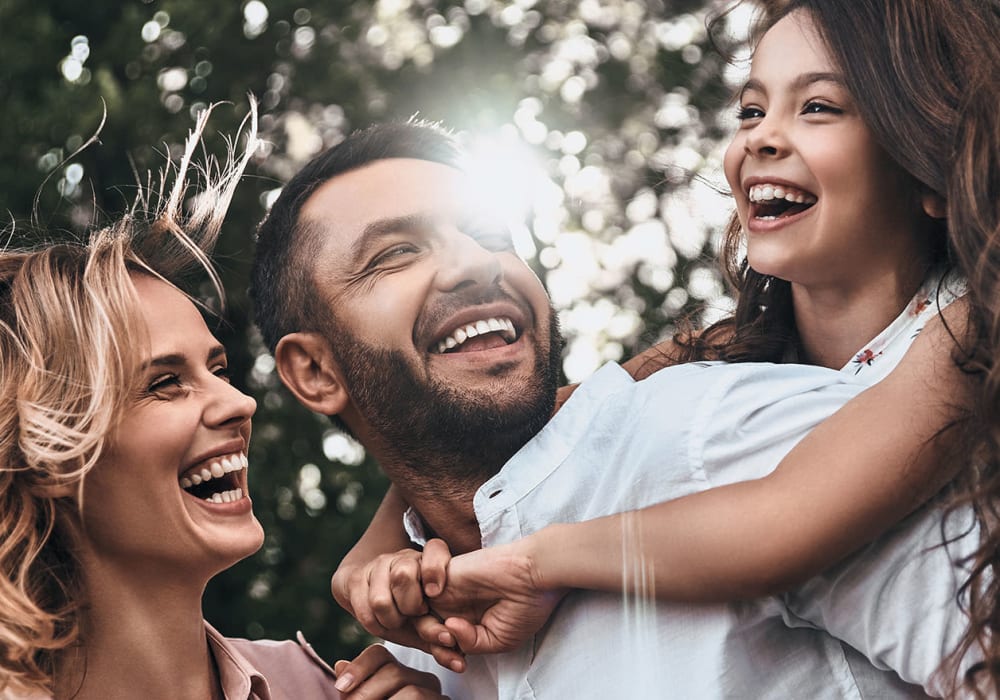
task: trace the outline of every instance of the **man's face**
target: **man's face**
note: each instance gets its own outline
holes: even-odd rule
[[[331,314],[321,322],[355,409],[372,435],[397,456],[413,462],[416,449],[440,459],[442,451],[473,461],[504,461],[543,426],[551,414],[559,362],[559,336],[546,293],[535,276],[514,252],[505,222],[476,203],[466,175],[446,165],[415,159],[386,159],[338,176],[318,188],[303,207],[301,219],[320,229],[323,242],[313,270],[316,286]]]

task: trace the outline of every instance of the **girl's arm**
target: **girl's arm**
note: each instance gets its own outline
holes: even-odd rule
[[[814,430],[790,452],[771,475],[755,480],[716,488],[637,511],[579,523],[553,525],[513,543],[454,558],[448,568],[447,598],[431,604],[455,610],[481,610],[478,626],[453,618],[446,622],[466,652],[477,653],[513,648],[538,628],[529,611],[545,593],[577,588],[612,591],[641,590],[662,599],[699,602],[731,601],[785,591],[829,567],[887,530],[939,490],[953,475],[954,460],[947,459],[952,431],[943,428],[958,420],[972,381],[954,365],[954,341],[942,322],[930,322],[899,365],[885,380],[860,394]],[[640,542],[649,575],[644,581],[623,581],[622,528],[629,528],[630,542]],[[943,312],[952,331],[962,338],[964,302],[957,302]]]
[[[407,504],[395,486],[391,486],[365,532],[340,563],[331,580],[331,591],[338,603],[355,617],[369,633],[401,643],[405,643],[395,631],[407,627],[410,617],[419,617],[427,612],[422,596],[414,596],[411,588],[395,587],[394,595],[390,595],[390,569],[399,577],[399,569],[414,561],[423,562],[422,583],[425,591],[433,595],[444,585],[447,557],[435,549],[430,559],[417,551],[403,531],[401,524]],[[624,363],[623,367],[637,379],[647,376],[655,370],[675,363],[675,347],[672,341],[666,341],[645,351]],[[576,388],[575,384],[559,388],[557,393],[556,410],[565,402]],[[428,633],[435,639],[445,630],[441,627],[429,629]]]

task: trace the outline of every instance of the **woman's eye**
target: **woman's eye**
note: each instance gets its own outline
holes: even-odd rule
[[[226,382],[230,382],[232,374],[228,366],[219,366],[213,370],[213,374],[218,377],[226,381]]]
[[[146,391],[150,394],[162,394],[173,390],[180,387],[181,383],[179,376],[174,374],[157,377],[149,385]]]
[[[762,118],[764,115],[764,111],[757,107],[747,106],[740,106],[737,112],[737,119],[742,122],[743,121]]]

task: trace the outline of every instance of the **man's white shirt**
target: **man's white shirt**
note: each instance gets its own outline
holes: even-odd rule
[[[584,591],[570,593],[535,639],[511,653],[470,658],[464,675],[443,671],[422,653],[392,646],[401,662],[437,672],[451,698],[554,698],[655,697],[682,698],[850,698],[913,696],[914,688],[904,686],[894,673],[881,671],[818,626],[822,626],[873,659],[879,668],[893,668],[909,681],[936,690],[932,677],[945,649],[953,647],[965,624],[954,601],[957,581],[941,543],[938,514],[929,509],[877,543],[867,557],[856,557],[790,596],[736,604],[696,605],[622,599],[623,595]],[[795,365],[697,363],[665,369],[638,383],[616,364],[607,365],[581,385],[550,423],[475,494],[474,505],[485,547],[507,543],[553,523],[581,521],[639,508],[717,486],[758,478],[770,473],[801,437],[867,386],[846,373]],[[908,565],[921,579],[898,571]],[[924,563],[907,564],[920,556],[930,556]],[[879,614],[888,600],[893,613]],[[411,518],[407,526],[415,535],[417,523]]]

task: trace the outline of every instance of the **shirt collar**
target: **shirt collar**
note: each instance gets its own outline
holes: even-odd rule
[[[271,700],[270,690],[265,677],[241,654],[235,649],[231,643],[206,621],[205,626],[210,648],[218,669],[220,683],[226,700]]]

